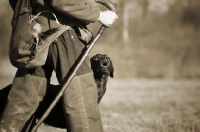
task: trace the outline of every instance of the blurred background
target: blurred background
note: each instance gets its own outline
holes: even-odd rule
[[[114,79],[109,79],[106,93],[99,106],[101,112],[103,125],[106,132],[200,132],[200,42],[200,0],[112,0],[119,4],[119,18],[113,26],[105,31],[96,44],[90,54],[91,57],[95,54],[107,54],[112,60],[115,70],[114,75]],[[0,38],[1,42],[0,53],[0,89],[12,82],[16,69],[10,63],[8,59],[8,54],[9,42],[11,31],[11,25],[12,11],[7,0],[0,0]],[[38,132],[64,132],[65,130],[52,129],[51,127],[42,126]],[[89,28],[95,35],[101,26],[99,22],[89,25]],[[94,3],[94,0],[88,0],[94,6],[99,6],[103,10],[107,9],[105,7]],[[51,83],[56,84],[55,75]]]
[[[116,70],[116,77],[125,78],[164,78],[177,79],[184,78],[191,79],[200,77],[200,43],[199,39],[200,35],[200,0],[118,0],[117,2],[120,8],[119,15],[119,20],[109,29],[105,33],[100,40],[96,47],[103,50],[98,52],[107,52],[113,60]]]

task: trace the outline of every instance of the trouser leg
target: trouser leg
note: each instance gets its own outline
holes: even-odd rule
[[[44,71],[41,67],[39,67],[34,70],[30,71],[31,70],[22,69],[18,69],[18,70],[14,79],[10,92],[8,96],[8,100],[3,114],[0,120],[0,131],[3,132],[21,132],[25,124],[29,119],[38,107],[39,101],[41,101],[45,93],[45,90],[47,82]]]
[[[64,112],[66,119],[67,127],[68,125],[67,132],[103,132],[103,126],[102,128],[101,118],[99,110],[97,103],[97,86],[96,86],[92,71],[90,67],[90,61],[88,56],[82,64],[79,69],[76,73],[76,77],[72,81],[65,91],[63,97],[64,108]],[[79,40],[76,35],[74,31],[67,31],[57,39],[57,43],[50,46],[49,62],[53,62],[52,63],[56,72],[57,77],[60,84],[62,86],[71,71],[76,64],[76,63],[80,61],[80,56],[84,54],[85,47]]]
[[[65,90],[63,98],[64,104],[64,108],[65,116],[67,120],[69,128],[68,131],[71,132],[103,132],[103,130],[100,113],[99,110],[97,103],[97,97],[98,99],[96,85],[93,78],[93,74],[92,73],[88,73],[80,76],[76,76],[70,84],[68,88]]]

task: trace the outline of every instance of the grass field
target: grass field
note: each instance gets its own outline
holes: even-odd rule
[[[135,79],[126,80],[110,79],[107,92],[100,104],[100,108],[102,116],[103,125],[106,132],[200,132],[200,80],[144,80],[146,79],[134,80]],[[50,127],[42,125],[37,132],[65,132],[65,130],[57,129]]]

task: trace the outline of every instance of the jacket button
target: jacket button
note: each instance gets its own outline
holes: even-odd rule
[[[85,127],[86,130],[88,130],[88,127]]]
[[[74,36],[71,36],[71,41],[75,41],[75,40]]]

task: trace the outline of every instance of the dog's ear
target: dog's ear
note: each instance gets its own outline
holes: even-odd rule
[[[110,72],[110,77],[113,78],[114,78],[114,70]]]
[[[110,77],[113,78],[114,78],[114,68],[112,63],[111,61],[110,70]]]
[[[94,57],[90,58],[91,67],[95,67],[94,66],[96,62],[95,60],[96,56],[92,56]]]
[[[98,54],[94,55],[94,56],[90,58],[91,65],[92,65],[99,60],[99,58],[100,54]]]

